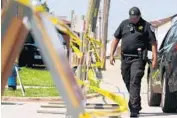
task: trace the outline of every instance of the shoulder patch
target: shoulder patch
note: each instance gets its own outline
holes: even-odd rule
[[[155,28],[151,25],[150,24],[150,28],[152,32],[155,32]]]

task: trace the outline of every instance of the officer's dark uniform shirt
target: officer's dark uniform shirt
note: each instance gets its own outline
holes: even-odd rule
[[[120,25],[116,31],[114,35],[116,39],[122,39],[121,47],[121,51],[126,54],[136,54],[138,53],[137,49],[140,48],[143,50],[144,49],[148,49],[149,45],[150,44],[156,40],[155,36],[154,31],[151,25],[147,22],[141,18],[139,22],[136,24],[132,24],[129,19],[123,21]]]

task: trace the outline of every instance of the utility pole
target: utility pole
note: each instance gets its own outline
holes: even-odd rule
[[[103,70],[107,69],[106,68],[106,48],[107,42],[108,28],[108,22],[109,14],[110,4],[111,0],[104,0],[103,11],[103,31],[102,35],[103,33],[102,38],[102,42],[103,46],[101,50],[101,56],[103,63]]]
[[[75,12],[73,9],[71,12],[71,29],[73,32],[74,24],[74,18],[73,20]],[[72,49],[71,48],[67,49],[69,50],[69,55],[68,53],[69,57],[69,61],[72,66],[73,62],[73,56]],[[70,41],[72,40],[69,40],[69,44],[70,46]]]
[[[82,42],[83,48],[82,47],[83,54],[83,58],[82,62],[83,60],[82,65],[83,63],[82,68],[83,71],[82,76],[82,80],[85,80],[83,81],[87,80],[87,65],[88,67],[87,62],[88,58],[87,53],[89,47],[87,46],[89,45],[85,45],[89,43],[87,39],[84,37],[83,38]],[[85,27],[83,32],[86,33],[88,30],[91,19],[91,13],[94,1],[92,0],[88,0],[88,10],[86,16],[86,17],[85,21],[86,19],[85,23],[86,23],[84,27]]]
[[[95,33],[96,25],[97,21],[97,17],[100,4],[100,0],[89,0],[88,3],[89,1],[88,13],[87,11],[86,22],[85,33],[89,33],[89,35]],[[90,43],[85,37],[83,41],[84,45],[85,44],[84,48],[85,47],[83,51],[86,57],[87,57],[88,53],[87,54],[90,44]],[[84,70],[87,70],[88,66],[86,62],[87,61],[90,59],[90,56],[84,60],[84,62],[83,66]],[[87,74],[87,72],[84,72],[86,76]],[[87,76],[84,77],[87,78]]]
[[[1,10],[3,8],[3,4],[4,4],[3,0],[1,0]]]
[[[101,43],[102,36],[101,38],[102,34],[101,36],[102,32],[102,14],[100,9],[98,16],[98,20],[99,18],[98,23],[99,21],[98,30],[98,38]],[[101,58],[101,47],[99,50],[99,55]]]
[[[1,9],[3,9],[7,4],[8,0],[1,0]]]

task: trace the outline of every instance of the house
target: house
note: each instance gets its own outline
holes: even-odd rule
[[[158,48],[159,48],[167,32],[172,25],[175,21],[176,19],[177,21],[177,14],[174,15],[167,18],[162,19],[153,21],[150,22],[155,29],[155,32],[156,38],[158,42]]]
[[[155,35],[157,40],[158,48],[159,49],[164,38],[166,34],[175,21],[177,21],[177,14],[174,15],[166,18],[165,18],[158,20],[152,21],[150,22],[155,29]],[[152,52],[149,51],[148,54],[148,58],[151,59],[152,57]]]

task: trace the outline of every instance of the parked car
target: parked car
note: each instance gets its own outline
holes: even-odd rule
[[[148,83],[148,93],[147,98],[148,96],[148,102],[149,106],[161,106],[163,112],[176,112],[177,108],[177,22],[175,22],[171,28],[170,28],[165,37],[158,51],[158,63],[157,68],[153,69],[152,70],[151,64],[149,64],[147,77]]]
[[[27,37],[26,42],[25,41],[24,46],[20,54],[18,62],[19,67],[25,66],[32,67],[34,65],[44,65],[44,63],[42,57],[40,53],[40,50],[36,41],[34,40],[32,35],[31,32],[30,32]],[[65,40],[64,40],[62,35],[59,33],[58,32],[58,37],[61,42],[62,43],[63,43],[64,48],[66,45],[66,44]]]
[[[37,44],[33,38],[31,32],[30,32],[27,37],[26,42],[25,40],[24,46],[20,54],[18,63],[20,67],[25,66],[31,67],[35,64],[37,64],[42,65],[43,63],[42,57],[41,57],[40,53],[40,49],[39,49]]]

